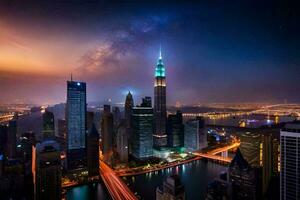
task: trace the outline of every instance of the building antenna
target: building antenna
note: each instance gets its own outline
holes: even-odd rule
[[[162,55],[161,46],[160,44],[159,57],[161,59],[162,59]]]
[[[71,81],[73,81],[73,77],[71,72]]]

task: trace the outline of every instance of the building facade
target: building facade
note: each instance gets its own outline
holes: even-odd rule
[[[183,123],[182,114],[180,111],[177,111],[176,114],[170,114],[168,117],[167,125],[168,141],[168,146],[171,147],[177,148],[178,147],[184,147],[184,127]]]
[[[134,157],[140,159],[144,159],[153,156],[153,117],[154,119],[153,112],[153,108],[151,107],[135,107],[133,108],[132,117],[132,129],[133,131],[131,140],[132,152],[131,152]]]
[[[94,124],[94,122],[91,126],[91,127],[88,132],[87,143],[87,163],[88,173],[90,177],[100,176],[99,175],[99,134]]]
[[[52,138],[56,137],[55,136],[55,130],[54,115],[53,113],[46,110],[43,114],[42,116],[43,126],[43,139]]]
[[[35,156],[35,195],[35,200],[61,200],[61,165],[59,145],[54,140],[48,140],[43,142],[36,145]]]
[[[205,126],[205,122],[203,118],[195,118],[197,119],[190,120],[185,123],[184,130],[184,147],[185,147],[187,151],[196,151],[207,147],[207,134],[205,130],[204,131]]]
[[[281,167],[280,172],[280,200],[295,200],[300,198],[300,122],[296,123],[286,124],[284,128],[280,132],[280,155],[281,153],[280,162]]]
[[[110,110],[110,106],[108,105],[104,105],[104,110],[102,115],[101,124],[101,131],[102,147],[103,161],[107,163],[109,165],[111,165],[113,160],[113,142],[114,132],[113,115]]]

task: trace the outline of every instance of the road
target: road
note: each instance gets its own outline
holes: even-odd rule
[[[180,161],[170,163],[159,166],[153,166],[147,169],[143,169],[142,167],[134,168],[129,168],[115,171],[116,175],[121,177],[126,176],[131,176],[143,174],[151,172],[157,171],[168,168],[173,167],[187,163],[204,158],[210,159],[227,163],[231,163],[232,158],[228,157],[217,156],[216,154],[235,148],[239,146],[240,145],[239,141],[234,143],[227,146],[218,148],[210,151],[206,153],[201,153],[197,152],[193,153],[196,157]]]
[[[101,162],[100,165],[100,173],[103,181],[110,194],[113,199],[114,200],[136,200],[138,199],[132,192],[128,187],[115,173],[110,167],[103,162]]]

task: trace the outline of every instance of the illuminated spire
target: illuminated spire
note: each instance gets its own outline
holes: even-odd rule
[[[159,57],[159,59],[162,59],[162,55],[161,46],[160,44]]]
[[[162,59],[162,54],[161,47],[160,45],[159,56],[158,61],[156,66],[155,73],[155,77],[165,77],[165,70]]]

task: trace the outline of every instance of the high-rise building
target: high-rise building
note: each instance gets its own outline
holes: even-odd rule
[[[156,200],[185,200],[185,189],[183,185],[180,180],[179,176],[177,175],[171,175],[165,180],[163,184],[163,188],[158,187],[156,190]]]
[[[259,195],[258,188],[258,178],[257,171],[251,167],[248,163],[244,158],[240,150],[238,149],[236,154],[234,158],[231,162],[228,169],[229,177],[229,181],[232,185],[232,199],[235,200],[252,200],[256,199]]]
[[[134,107],[134,103],[132,95],[129,91],[126,97],[125,104],[125,116],[126,132],[128,140],[131,140],[132,136],[132,125],[131,121],[132,115],[132,108]],[[131,142],[128,142],[128,153],[131,154]]]
[[[142,107],[152,107],[152,102],[151,97],[145,96],[147,97],[142,98],[141,108]]]
[[[129,154],[128,145],[128,138],[126,125],[126,121],[125,120],[121,122],[117,129],[117,136],[116,147],[119,158],[120,161],[126,163],[128,160],[128,152]]]
[[[176,114],[170,114],[168,117],[167,125],[168,141],[168,145],[171,147],[183,147],[184,145],[184,127],[182,117],[182,113],[179,111],[177,111]]]
[[[155,71],[154,92],[154,111],[155,125],[155,129],[153,137],[154,147],[157,148],[163,147],[167,145],[166,123],[167,118],[166,107],[166,74],[164,65],[162,59],[161,50],[160,53],[156,67]]]
[[[126,125],[127,129],[129,127],[131,127],[131,120],[132,108],[134,107],[134,103],[132,95],[129,91],[126,97],[125,104],[125,115]]]
[[[87,143],[87,162],[88,172],[90,177],[99,176],[99,134],[94,124],[94,122],[88,132]]]
[[[193,119],[186,122],[184,128],[184,147],[189,151],[196,151],[207,147],[207,134],[205,130],[204,131],[205,126],[205,122],[203,118],[199,117],[200,118]]]
[[[280,173],[280,200],[293,200],[300,199],[300,184],[299,179],[300,181],[300,122],[295,122],[293,123],[286,124],[284,128],[280,132],[280,168],[281,166]]]
[[[132,131],[133,129],[132,137],[130,140],[131,142],[132,150],[131,154],[136,158],[141,159],[147,158],[153,156],[153,108],[151,107],[144,107],[138,106],[133,108],[132,115]]]
[[[17,131],[17,119],[15,118],[9,121],[9,123],[7,133],[7,141],[6,146],[7,144],[6,152],[7,150],[6,156],[9,158],[15,158],[16,156],[16,149]]]
[[[67,133],[66,120],[62,119],[58,119],[57,124],[58,122],[58,136],[61,138],[65,138],[67,137]]]
[[[34,164],[35,172],[35,200],[61,200],[61,165],[59,145],[55,141],[51,140],[47,140],[36,145],[35,154],[35,166]]]
[[[110,110],[110,106],[108,105],[104,105],[104,110],[102,115],[101,124],[101,131],[102,147],[103,161],[110,165],[112,164],[113,158],[113,138],[114,134],[113,121],[113,115]]]
[[[87,126],[86,126],[88,131],[92,129],[94,122],[94,113],[95,112],[87,111],[87,116],[86,120],[87,122]]]
[[[71,80],[67,82],[67,100],[66,111],[67,133],[67,166],[69,170],[80,169],[86,167],[86,112],[87,108],[86,101],[86,83],[82,82],[76,82]]]
[[[55,128],[54,117],[53,113],[46,110],[43,114],[42,116],[43,126],[43,134],[42,138],[45,139],[50,138],[54,138],[55,136]]]
[[[112,111],[113,115],[114,123],[114,127],[117,128],[120,123],[121,119],[121,115],[120,108],[118,107],[113,107],[113,113]]]
[[[243,156],[251,166],[252,167],[259,169],[261,176],[260,185],[261,183],[261,191],[264,195],[267,191],[272,174],[272,156],[273,158],[272,149],[272,143],[271,135],[267,134],[265,130],[254,129],[254,132],[248,131],[250,132],[242,133],[240,136],[241,145],[240,146],[240,150]],[[261,133],[258,131],[262,131],[266,133],[262,133]]]

